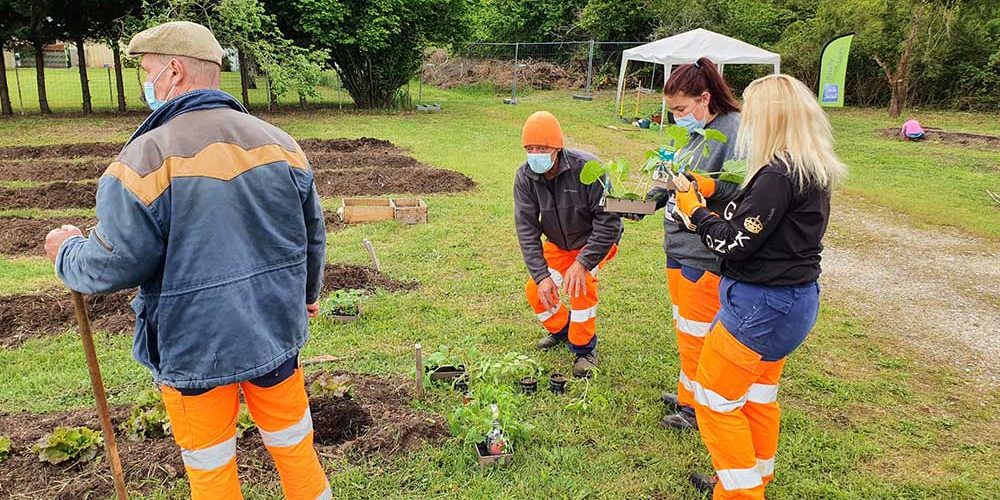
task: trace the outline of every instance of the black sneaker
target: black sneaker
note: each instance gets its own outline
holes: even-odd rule
[[[694,487],[700,491],[712,493],[718,481],[718,477],[713,474],[707,474],[693,473],[689,476],[689,480]]]
[[[687,430],[697,430],[698,426],[695,415],[691,411],[690,409],[682,407],[676,413],[665,416],[661,421],[661,426],[665,428]]]

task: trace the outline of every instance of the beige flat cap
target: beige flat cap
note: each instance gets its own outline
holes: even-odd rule
[[[134,56],[144,54],[158,54],[188,57],[213,62],[221,66],[224,51],[210,30],[204,26],[196,23],[184,21],[174,21],[165,23],[143,31],[135,35],[131,40],[127,48],[127,55]]]

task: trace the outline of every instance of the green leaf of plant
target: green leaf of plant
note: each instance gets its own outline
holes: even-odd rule
[[[704,135],[707,142],[713,140],[722,143],[728,142],[728,138],[725,134],[718,130],[714,129],[704,129]]]
[[[670,145],[678,151],[684,148],[690,141],[690,134],[686,128],[675,124],[667,128],[665,133],[667,138],[670,142]]]
[[[606,173],[607,169],[599,162],[595,160],[590,160],[584,164],[584,166],[580,173],[580,181],[585,185],[591,185]]]
[[[632,192],[628,192],[619,197],[621,198],[619,199],[632,200],[642,200],[642,196],[636,193]]]

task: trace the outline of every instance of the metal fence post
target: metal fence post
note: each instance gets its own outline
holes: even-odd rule
[[[105,67],[107,71],[108,80],[109,94],[109,107],[114,108],[114,97],[112,87],[112,83],[111,70],[110,65],[106,64],[105,63]]]
[[[22,93],[19,76],[19,69],[21,65],[20,57],[18,57],[15,62],[15,76],[18,93],[18,97],[20,112],[21,116],[25,115],[23,103]]]
[[[585,92],[584,94],[574,94],[572,98],[579,100],[591,101],[593,99],[592,94],[593,59],[594,54],[595,40],[589,40],[589,50],[587,72],[587,80]]]
[[[503,100],[505,104],[517,105],[517,87],[516,83],[518,74],[518,66],[519,46],[519,42],[515,42],[515,50],[513,67],[512,88],[512,94],[511,98]]]

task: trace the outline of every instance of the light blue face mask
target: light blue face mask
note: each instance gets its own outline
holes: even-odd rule
[[[553,166],[553,161],[550,153],[527,153],[527,161],[530,169],[537,174],[543,174],[550,170]]]
[[[689,134],[690,133],[694,134],[696,129],[703,128],[706,124],[705,120],[700,120],[694,117],[693,110],[692,112],[682,117],[676,118],[675,121],[677,125],[684,127],[688,130]]]
[[[149,108],[153,111],[155,111],[159,108],[168,100],[170,95],[174,91],[173,85],[164,100],[160,100],[156,98],[154,84],[169,66],[165,66],[157,75],[152,82],[144,82],[143,87],[144,97]]]

